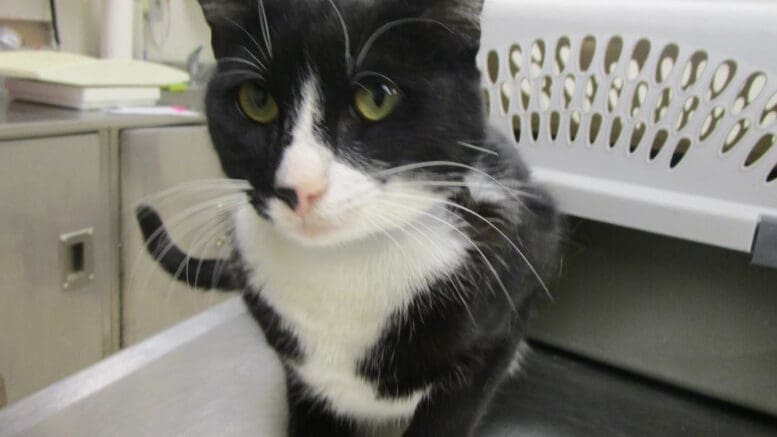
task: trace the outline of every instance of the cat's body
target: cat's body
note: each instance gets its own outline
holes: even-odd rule
[[[281,358],[287,373],[291,436],[346,436],[388,424],[399,425],[407,436],[470,436],[498,384],[506,378],[519,352],[531,303],[552,268],[556,247],[556,213],[544,193],[530,183],[529,176],[512,146],[484,126],[474,57],[479,33],[475,24],[481,5],[463,0],[377,1],[371,3],[355,1],[201,1],[213,31],[215,53],[224,63],[209,87],[208,111],[211,134],[227,175],[251,183],[245,201],[236,205],[233,218],[235,254],[229,268],[220,269],[217,260],[196,260],[202,281],[194,281],[177,266],[187,258],[158,230],[162,223],[150,209],[139,215],[150,249],[174,276],[203,288],[242,288],[247,305]],[[248,80],[253,94],[242,94]],[[306,22],[308,34],[299,33]]]

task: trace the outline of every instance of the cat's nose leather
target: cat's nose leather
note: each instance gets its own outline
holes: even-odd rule
[[[275,194],[278,199],[282,201],[289,206],[293,210],[297,208],[298,198],[295,190],[286,188],[277,187],[275,190]]]
[[[292,188],[282,187],[275,187],[275,196],[285,203],[300,216],[305,216],[313,207],[324,194],[327,188],[325,185],[305,185]]]

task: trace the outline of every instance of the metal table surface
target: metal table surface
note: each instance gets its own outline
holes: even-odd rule
[[[234,299],[213,308],[179,325],[0,411],[0,436],[190,436],[283,436],[286,422],[285,390],[280,363],[267,345],[259,328],[247,313],[240,299]],[[773,419],[663,386],[556,351],[536,345],[519,378],[504,385],[477,436],[777,436],[777,426]]]

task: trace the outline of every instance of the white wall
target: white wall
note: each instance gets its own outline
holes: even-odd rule
[[[164,0],[169,6],[170,16],[168,38],[158,47],[150,37],[149,29],[145,31],[147,55],[150,60],[174,62],[183,62],[188,54],[199,45],[205,46],[203,59],[209,61],[214,60],[210,48],[209,31],[201,12],[197,0]],[[64,50],[98,56],[100,49],[100,40],[103,6],[104,0],[56,0],[60,27],[60,33]],[[48,0],[0,0],[0,17],[6,18],[49,21]],[[156,30],[160,30],[164,26],[158,25]],[[162,32],[156,33],[161,36]]]
[[[213,62],[213,56],[210,46],[210,33],[197,0],[169,0],[170,12],[170,28],[168,37],[160,47],[155,44],[150,36],[150,29],[146,28],[146,44],[148,59],[175,62],[185,60],[186,56],[199,45],[203,45],[205,49],[202,53],[201,59]],[[163,26],[155,26],[159,28]]]

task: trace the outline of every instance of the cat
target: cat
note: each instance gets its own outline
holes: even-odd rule
[[[472,436],[497,387],[510,375],[520,357],[532,304],[554,273],[560,222],[552,199],[534,183],[511,142],[486,125],[476,58],[479,48],[482,0],[200,0],[219,66],[208,87],[206,103],[209,132],[226,176],[244,184],[232,212],[234,252],[229,259],[192,259],[171,240],[157,212],[143,205],[136,213],[150,253],[173,277],[200,289],[243,290],[244,301],[285,366],[289,410],[288,436],[355,436],[361,432],[393,427],[406,436]]]

